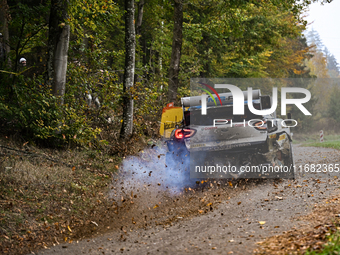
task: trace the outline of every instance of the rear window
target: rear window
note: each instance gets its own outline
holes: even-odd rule
[[[250,112],[246,104],[244,110],[245,115],[233,115],[233,107],[221,107],[207,108],[207,115],[201,115],[201,109],[196,109],[189,111],[185,111],[184,114],[185,125],[189,126],[190,125],[199,125],[208,126],[213,125],[213,120],[216,119],[224,119],[231,120],[234,122],[242,122],[245,120],[257,119],[261,119],[264,117],[262,116],[256,115]],[[259,105],[255,104],[254,103],[254,108],[259,109]]]

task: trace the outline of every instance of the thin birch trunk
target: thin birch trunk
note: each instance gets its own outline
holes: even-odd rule
[[[125,64],[123,86],[123,121],[121,129],[120,137],[123,139],[127,139],[132,135],[133,129],[133,98],[131,90],[134,84],[135,60],[135,49],[136,41],[135,37],[134,16],[135,9],[134,6],[134,0],[125,0],[125,50],[126,48],[125,57]]]

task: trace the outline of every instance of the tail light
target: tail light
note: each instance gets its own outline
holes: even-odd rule
[[[176,139],[180,140],[184,138],[188,138],[194,135],[196,131],[192,129],[178,129],[176,130],[174,135]]]
[[[260,122],[256,122],[254,125],[254,127],[258,130],[266,130],[267,128],[267,122],[265,121],[258,121]]]

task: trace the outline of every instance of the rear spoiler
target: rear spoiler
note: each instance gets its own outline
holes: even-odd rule
[[[192,97],[185,97],[181,98],[181,101],[182,107],[186,107],[201,106],[201,96],[196,96]],[[229,93],[223,93],[219,94],[219,96],[222,102],[222,105],[230,105],[233,101],[233,96],[231,92]],[[260,90],[253,90],[252,92],[253,100],[260,99],[261,95],[261,94]],[[209,96],[208,97],[207,106],[214,106],[215,104],[213,99]],[[248,98],[248,91],[243,91],[244,99],[246,102]],[[213,95],[214,97],[217,102],[219,102],[218,98],[214,93]]]

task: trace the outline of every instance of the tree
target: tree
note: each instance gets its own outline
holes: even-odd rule
[[[139,45],[137,44],[137,40],[136,43],[138,49],[138,46],[142,45],[143,42],[142,37],[142,26],[144,10],[144,6],[145,2],[144,0],[140,0],[138,3],[138,11],[136,25],[135,30]],[[141,60],[141,56],[137,53],[137,56],[135,65],[138,68],[143,65]],[[139,73],[135,72],[134,81],[135,83],[138,82],[138,74]]]
[[[68,10],[69,0],[52,0],[51,3],[49,26],[48,49],[47,72],[46,82],[48,85],[52,85],[52,92],[55,96],[59,96],[63,97],[65,90],[67,64],[68,52],[70,33],[70,26],[66,23],[68,18]]]
[[[331,54],[328,50],[326,51],[327,48],[325,48],[325,52],[327,61],[327,68],[329,71],[330,77],[337,78],[340,74],[340,73],[337,61],[333,54]]]
[[[123,85],[123,121],[121,129],[120,136],[123,139],[127,139],[132,135],[133,129],[133,101],[132,90],[134,83],[135,61],[135,50],[136,42],[135,38],[134,15],[135,9],[134,4],[134,0],[125,0],[125,63]]]
[[[9,12],[9,7],[7,3],[7,0],[0,0],[0,33],[2,33],[2,38],[0,38],[0,66],[5,66],[4,64],[7,60],[10,67],[11,63],[10,59],[8,55],[10,51],[9,41],[9,37],[8,20],[10,15]]]
[[[314,46],[312,45],[316,46],[319,51],[321,51],[324,47],[323,43],[318,32],[312,28],[307,34],[308,44]]]
[[[171,102],[175,101],[177,96],[177,90],[179,86],[179,77],[178,77],[180,69],[180,62],[182,45],[183,21],[183,5],[182,0],[174,0],[174,22],[173,35],[172,50],[169,71],[168,100]]]
[[[141,34],[141,29],[143,17],[144,8],[145,0],[140,0],[138,3],[138,12],[136,28],[136,34],[140,36]]]
[[[334,119],[337,123],[340,123],[340,110],[339,112],[340,107],[340,103],[339,99],[340,95],[340,89],[338,86],[334,86],[331,92],[331,94],[328,107],[328,113],[329,117]]]

